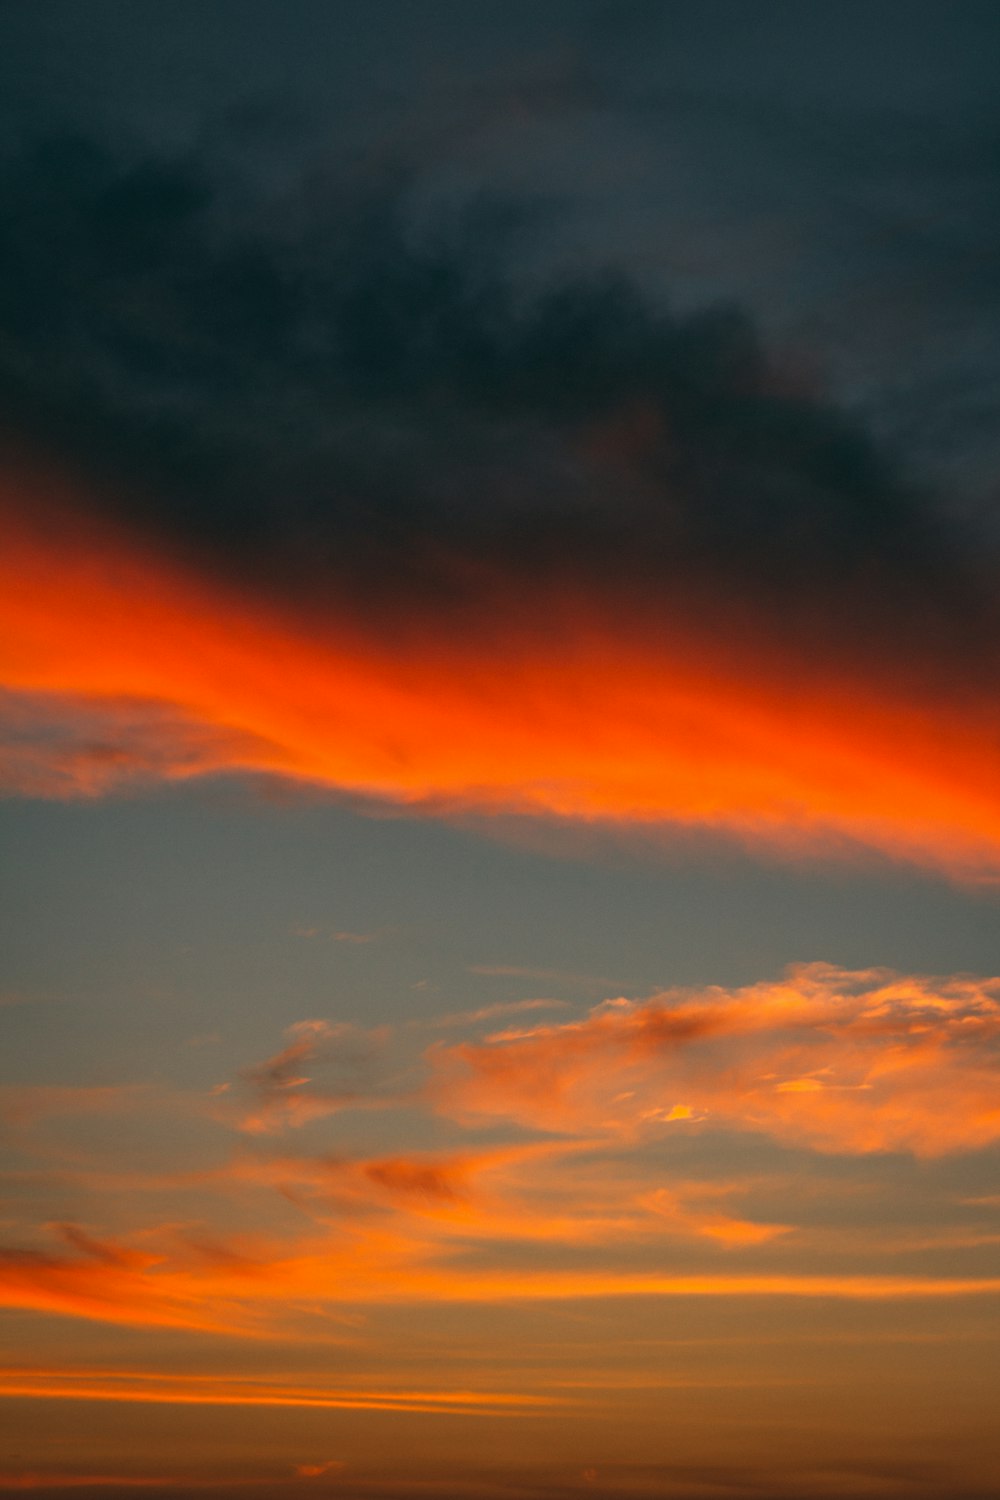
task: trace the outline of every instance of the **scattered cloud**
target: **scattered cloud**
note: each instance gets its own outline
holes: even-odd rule
[[[282,1049],[243,1073],[236,1088],[186,1112],[199,1129],[235,1126],[242,1141],[233,1153],[159,1171],[89,1156],[83,1143],[53,1171],[10,1173],[3,1183],[11,1205],[38,1192],[73,1194],[77,1202],[184,1200],[185,1210],[107,1233],[69,1214],[50,1226],[45,1244],[8,1247],[0,1264],[0,1298],[6,1305],[125,1324],[212,1330],[259,1338],[316,1308],[343,1318],[366,1304],[674,1296],[936,1297],[993,1294],[1000,1286],[975,1257],[995,1243],[989,1186],[951,1196],[931,1225],[925,1207],[899,1199],[891,1226],[874,1217],[864,1183],[814,1176],[818,1158],[857,1163],[894,1153],[929,1165],[946,1155],[979,1153],[1000,1141],[1000,980],[961,975],[933,978],[815,963],[743,989],[672,990],[644,1000],[607,999],[581,1016],[540,1019],[542,1002],[515,1002],[436,1019],[456,1029],[514,1015],[520,1024],[482,1035],[426,1041],[418,1027],[390,1029],[313,1018],[288,1028]],[[143,1090],[8,1090],[2,1103],[14,1122],[136,1112],[150,1100]],[[382,1151],[333,1142],[296,1153],[276,1146],[275,1136],[356,1109],[396,1110]],[[274,1195],[298,1218],[268,1240],[222,1227],[238,1209],[258,1222],[262,1195]],[[762,1142],[781,1153],[769,1174],[720,1172],[714,1144],[725,1139],[727,1155]],[[948,1274],[916,1272],[913,1257],[941,1252],[960,1257]],[[813,1177],[808,1195],[787,1165],[809,1152]],[[831,1225],[817,1208],[832,1192],[840,1207]]]

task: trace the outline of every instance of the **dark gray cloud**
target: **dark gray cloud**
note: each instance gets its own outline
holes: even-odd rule
[[[301,142],[288,127],[294,117],[309,118],[337,161],[370,159],[401,139],[420,170],[419,192],[432,201],[484,188],[513,198],[559,198],[563,210],[532,243],[534,259],[589,269],[610,261],[679,310],[735,298],[788,360],[819,369],[837,400],[848,403],[912,468],[947,489],[950,506],[997,534],[995,478],[1000,458],[997,250],[1000,160],[994,62],[1000,42],[1000,13],[990,0],[843,0],[836,6],[804,6],[792,0],[614,0],[485,0],[474,7],[446,0],[417,7],[400,0],[330,6],[319,0],[95,0],[83,10],[71,0],[41,0],[0,12],[0,122],[8,139],[62,122],[120,142],[146,141],[165,152],[232,145],[234,128],[271,134],[254,170],[273,187],[300,169]]]
[[[1000,155],[992,86],[997,10],[988,4],[844,4],[831,11],[771,0],[749,9],[737,0],[411,6],[388,0],[362,7],[297,4],[96,0],[86,13],[60,0],[0,16],[0,113],[10,144],[0,170],[0,391],[8,450],[64,465],[108,507],[176,547],[261,589],[353,593],[383,615],[390,606],[462,599],[461,564],[489,564],[530,590],[557,575],[606,592],[739,599],[868,650],[891,641],[981,663],[995,547],[1000,291],[995,256]]]
[[[0,213],[9,230],[0,250],[0,387],[8,452],[54,463],[84,482],[97,503],[175,546],[262,588],[302,592],[353,589],[380,608],[458,593],[462,565],[484,563],[525,584],[557,578],[616,596],[623,590],[736,594],[766,606],[874,629],[976,632],[984,584],[963,534],[881,455],[864,428],[764,350],[751,318],[731,303],[677,316],[617,270],[539,275],[525,249],[559,211],[550,203],[472,192],[428,210],[417,165],[397,149],[337,162],[303,142],[295,175],[269,182],[260,151],[292,127],[266,110],[246,117],[213,149],[170,153],[121,149],[72,133],[31,142],[0,166]]]

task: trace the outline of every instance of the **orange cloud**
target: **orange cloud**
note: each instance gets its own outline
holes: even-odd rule
[[[903,978],[883,971],[849,972],[818,963],[790,970],[785,980],[736,991],[673,992],[643,1002],[607,1001],[582,1020],[500,1032],[484,1040],[429,1049],[435,1076],[431,1092],[441,1110],[466,1121],[497,1118],[556,1132],[635,1136],[644,1132],[712,1127],[764,1133],[787,1143],[833,1152],[909,1151],[925,1157],[981,1147],[1000,1138],[1000,980]]]
[[[367,1231],[297,1246],[293,1254],[263,1253],[252,1259],[226,1245],[174,1260],[127,1250],[107,1255],[83,1252],[75,1256],[7,1252],[0,1263],[0,1305],[136,1327],[185,1329],[255,1338],[274,1336],[324,1312],[366,1306],[505,1303],[655,1297],[830,1297],[857,1300],[932,1299],[1000,1295],[1000,1277],[850,1274],[657,1272],[610,1267],[530,1269],[476,1263],[441,1254],[434,1243],[395,1233]],[[378,1396],[258,1390],[259,1404],[330,1405],[379,1401]],[[194,1389],[150,1397],[106,1382],[89,1386],[87,1399],[200,1401],[207,1398]],[[20,1374],[0,1386],[0,1395],[47,1394],[38,1378]],[[220,1404],[254,1404],[248,1389],[216,1393]],[[48,1394],[85,1398],[65,1383]]]
[[[566,1397],[496,1391],[360,1387],[348,1388],[286,1383],[235,1375],[174,1374],[136,1370],[88,1370],[15,1367],[0,1369],[0,1398],[34,1398],[174,1405],[245,1406],[392,1411],[484,1416],[529,1415],[535,1410],[568,1405]]]
[[[158,1256],[99,1243],[71,1229],[63,1234],[77,1254],[68,1256],[32,1250],[0,1250],[0,1302],[2,1306],[146,1327],[168,1327],[220,1331],[250,1331],[253,1321],[230,1299],[205,1296],[204,1287],[186,1277],[149,1274],[161,1263]]]
[[[425,613],[388,639],[335,601],[322,613],[256,601],[29,496],[11,482],[0,513],[0,685],[18,695],[21,715],[83,714],[86,734],[68,749],[19,727],[13,787],[99,792],[119,774],[182,777],[217,770],[272,773],[427,810],[519,813],[631,824],[707,827],[786,849],[836,848],[848,842],[968,873],[996,873],[1000,865],[1000,711],[996,695],[900,672],[824,664],[765,634],[733,604],[690,605],[673,616],[548,585],[544,598],[526,598],[499,578],[483,578],[479,611],[462,624]]]
[[[729,1246],[762,1244],[788,1231],[788,1224],[748,1219],[719,1211],[718,1199],[744,1195],[753,1185],[739,1180],[672,1181],[669,1190],[639,1154],[633,1161],[607,1135],[586,1139],[559,1139],[396,1153],[380,1156],[278,1154],[265,1150],[243,1150],[226,1165],[203,1171],[148,1176],[76,1173],[73,1181],[94,1191],[202,1189],[221,1197],[258,1190],[276,1192],[316,1222],[342,1235],[346,1229],[378,1227],[385,1245],[385,1232],[431,1260],[474,1243],[502,1252],[504,1247],[533,1242],[567,1246],[590,1246],[704,1238]],[[414,1113],[404,1127],[427,1129],[433,1122]]]

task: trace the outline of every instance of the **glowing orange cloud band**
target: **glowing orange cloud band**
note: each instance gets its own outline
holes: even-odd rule
[[[273,1327],[263,1319],[306,1298],[334,1305],[490,1304],[583,1301],[625,1298],[842,1298],[851,1301],[890,1301],[1000,1295],[1000,1277],[922,1277],[918,1275],[827,1275],[759,1274],[667,1275],[621,1271],[468,1271],[421,1266],[365,1265],[362,1253],[351,1267],[334,1254],[316,1254],[268,1266],[251,1275],[204,1274],[197,1278],[178,1270],[145,1279],[144,1287],[126,1282],[114,1266],[95,1267],[90,1279],[91,1289],[100,1282],[100,1295],[68,1296],[57,1275],[39,1269],[30,1299],[0,1274],[0,1307],[17,1307],[108,1323],[125,1323],[142,1328],[185,1328],[253,1336]],[[202,1316],[172,1317],[171,1300],[179,1286],[190,1303],[198,1299],[204,1309]],[[18,1390],[0,1384],[0,1395],[46,1395],[37,1382],[18,1379]],[[284,1402],[279,1392],[269,1404],[310,1404],[306,1399]],[[242,1297],[243,1323],[233,1312]],[[337,1401],[317,1399],[311,1403],[332,1406]],[[341,1403],[360,1407],[359,1398]]]
[[[273,1318],[282,1311],[293,1314],[306,1298],[313,1306],[513,1303],[649,1297],[834,1298],[857,1300],[936,1299],[1000,1294],[1000,1277],[844,1274],[757,1273],[666,1274],[623,1270],[555,1270],[471,1269],[451,1262],[439,1267],[427,1264],[424,1249],[379,1253],[379,1245],[359,1241],[346,1250],[329,1247],[245,1268],[220,1265],[198,1271],[165,1266],[140,1275],[112,1263],[90,1265],[82,1290],[69,1262],[37,1259],[30,1277],[11,1277],[0,1267],[0,1305],[142,1327],[179,1327],[254,1337],[268,1336],[280,1330]],[[187,1317],[176,1312],[178,1302],[187,1303]],[[197,1302],[203,1310],[200,1318],[192,1309]]]
[[[423,618],[407,620],[390,646],[333,606],[320,617],[264,606],[112,536],[56,516],[31,525],[9,503],[0,514],[0,686],[99,713],[101,748],[79,751],[67,774],[73,791],[91,792],[133,769],[174,778],[217,769],[275,773],[399,803],[633,823],[699,825],[795,849],[848,840],[904,857],[980,873],[1000,870],[1000,709],[988,693],[943,704],[928,694],[813,666],[789,649],[719,629],[711,607],[670,627],[566,593],[515,602],[495,579],[477,626],[464,635]],[[162,712],[130,741],[139,702]]]

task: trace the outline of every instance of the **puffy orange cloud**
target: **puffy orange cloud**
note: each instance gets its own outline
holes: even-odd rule
[[[498,1118],[557,1132],[634,1136],[649,1131],[696,1129],[703,1125],[763,1133],[788,1143],[834,1152],[908,1151],[927,1157],[983,1146],[1000,1138],[1000,979],[902,977],[883,971],[848,972],[816,963],[790,970],[785,979],[740,990],[666,993],[644,1002],[606,1001],[581,1021],[502,1031],[484,1040],[430,1048],[437,1107],[464,1120]]]
[[[968,873],[997,872],[1000,849],[1000,710],[996,694],[900,671],[811,660],[792,642],[767,634],[733,603],[704,601],[673,610],[580,594],[551,580],[541,598],[501,577],[483,577],[478,610],[460,622],[428,609],[380,630],[336,599],[320,612],[256,600],[47,504],[30,523],[25,512],[37,498],[10,484],[0,511],[0,684],[18,695],[20,717],[83,714],[86,733],[68,748],[46,731],[33,743],[22,721],[9,780],[21,789],[99,791],[121,773],[178,777],[220,770],[274,773],[408,806],[711,828],[796,851],[854,843]]]

